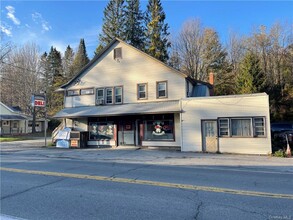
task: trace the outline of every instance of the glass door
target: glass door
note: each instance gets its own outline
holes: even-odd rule
[[[120,146],[129,145],[135,145],[135,126],[134,122],[130,121],[120,121],[119,124],[118,129],[119,127],[118,134],[118,143]]]

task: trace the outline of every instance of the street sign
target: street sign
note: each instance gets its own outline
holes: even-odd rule
[[[36,107],[45,107],[46,103],[45,100],[45,96],[39,95],[33,95],[32,98],[32,105]]]

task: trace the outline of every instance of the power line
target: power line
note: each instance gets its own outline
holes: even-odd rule
[[[16,66],[10,63],[5,63],[7,62],[2,61],[2,63],[13,67],[16,68],[26,71],[33,73],[39,73],[43,74],[43,72],[30,70],[31,69],[27,69],[23,67]]]

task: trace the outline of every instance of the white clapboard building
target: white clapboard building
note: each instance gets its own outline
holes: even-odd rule
[[[63,119],[66,127],[70,127],[74,130],[89,131],[87,145],[92,146],[121,146],[166,147],[172,147],[191,152],[216,152],[254,154],[267,154],[271,152],[270,122],[268,97],[265,93],[244,95],[226,96],[212,96],[212,83],[197,81],[157,60],[141,51],[116,38],[78,74],[71,80],[60,88],[58,92],[64,92],[64,108],[54,116]]]

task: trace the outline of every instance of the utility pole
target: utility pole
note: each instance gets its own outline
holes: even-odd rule
[[[47,96],[46,92],[47,92],[46,90],[44,93],[45,98],[44,96],[45,100],[45,108],[44,106],[45,110],[45,116],[44,131],[45,143],[45,147],[47,147]],[[47,88],[45,89],[47,90]]]

